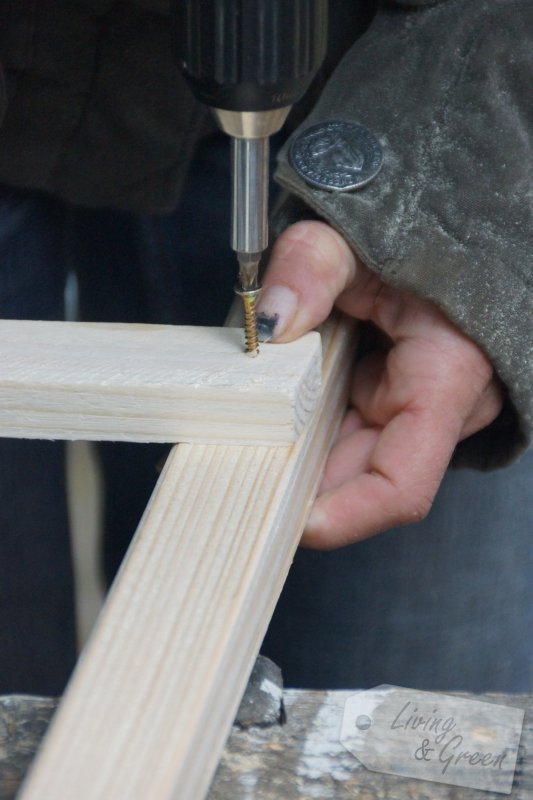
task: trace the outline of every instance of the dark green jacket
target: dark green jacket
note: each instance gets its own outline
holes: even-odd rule
[[[398,2],[383,3],[367,32],[350,47],[303,126],[331,118],[359,122],[378,135],[384,150],[384,166],[378,177],[362,190],[340,195],[310,188],[295,175],[282,152],[277,179],[293,196],[280,215],[281,224],[314,211],[341,231],[356,252],[387,282],[431,299],[487,352],[509,392],[506,408],[496,423],[459,446],[455,462],[491,466],[507,461],[530,442],[533,419],[531,262],[533,250],[533,7],[531,0],[455,0]],[[75,203],[121,207],[138,211],[163,212],[174,208],[194,145],[205,123],[205,113],[193,101],[173,62],[166,0],[2,0],[0,7],[0,182],[49,192]],[[356,37],[361,11],[372,12],[374,3],[331,0],[333,25],[331,63]]]

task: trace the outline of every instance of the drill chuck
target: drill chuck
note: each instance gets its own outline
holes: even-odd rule
[[[214,108],[236,111],[265,111],[290,106],[302,97],[323,61],[327,43],[327,0],[176,0],[176,30],[179,59],[183,72],[198,100]]]

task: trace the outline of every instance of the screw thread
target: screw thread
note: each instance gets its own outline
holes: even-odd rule
[[[235,290],[242,298],[244,309],[244,323],[245,345],[245,352],[252,357],[258,356],[259,351],[259,343],[257,327],[256,302],[260,289],[244,290],[239,288]]]
[[[257,327],[256,312],[255,308],[256,302],[256,297],[244,297],[244,320],[245,342],[246,353],[254,356],[258,354],[259,350],[259,345]]]

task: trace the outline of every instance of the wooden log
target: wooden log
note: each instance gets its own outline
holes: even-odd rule
[[[511,795],[455,786],[375,772],[366,769],[356,757],[341,744],[340,734],[343,711],[347,699],[354,694],[354,690],[320,691],[285,690],[283,694],[287,720],[283,726],[255,727],[244,731],[234,727],[225,748],[208,796],[208,800],[306,800],[311,798],[345,800],[499,800],[508,797],[512,800],[530,800],[533,796],[533,695],[487,694],[478,695],[453,692],[457,696],[525,709],[523,729]]]
[[[320,391],[320,334],[313,332],[292,344],[263,346],[260,358],[249,358],[243,353],[242,329],[61,322],[0,321],[0,436],[51,439],[115,440],[145,442],[193,442],[258,444],[291,443],[300,434],[315,405]]]
[[[169,800],[202,798],[207,790],[302,531],[311,500],[315,494],[327,451],[337,430],[345,406],[349,371],[354,347],[354,327],[347,320],[331,320],[324,333],[323,395],[307,428],[293,447],[259,447],[179,445],[171,454],[93,634],[77,668],[21,796],[21,800],[110,800]]]
[[[434,783],[369,771],[339,741],[344,704],[355,690],[315,691],[290,689],[283,692],[286,720],[284,724],[254,725],[243,730],[242,726],[234,725],[226,743],[208,795],[208,800],[307,800],[314,798],[381,800],[429,800],[502,800],[502,794]],[[50,698],[9,696],[0,698],[0,800],[12,800],[56,706],[56,702]],[[460,697],[490,702],[525,709],[525,714],[511,800],[529,800],[533,795],[533,695],[491,693],[478,695],[453,692]]]

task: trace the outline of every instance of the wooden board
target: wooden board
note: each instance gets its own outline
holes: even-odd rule
[[[244,355],[241,329],[91,323],[15,321],[0,321],[0,436],[51,439],[117,440],[147,442],[193,442],[259,444],[294,442],[308,420],[320,393],[320,335],[314,332],[293,343],[282,345],[265,344],[258,359]]]
[[[293,447],[259,447],[178,445],[170,456],[91,639],[84,652],[20,800],[174,800],[202,798],[208,788],[253,663],[290,566],[329,446],[338,428],[346,400],[348,377],[354,349],[354,327],[347,320],[332,320],[324,332],[323,394],[311,422]]]

